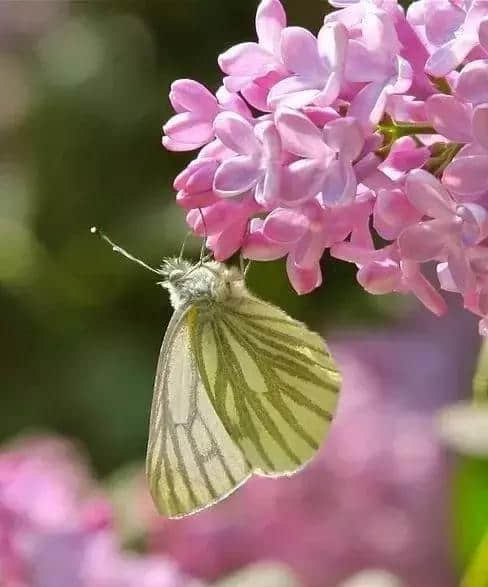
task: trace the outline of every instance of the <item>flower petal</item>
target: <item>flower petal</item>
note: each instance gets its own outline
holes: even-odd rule
[[[172,117],[163,127],[164,133],[173,141],[184,144],[195,145],[191,148],[197,148],[213,139],[214,133],[212,122],[204,119],[199,118],[196,114],[188,112],[183,112]]]
[[[224,73],[234,76],[245,76],[249,78],[258,77],[266,74],[276,63],[274,56],[268,51],[256,43],[250,42],[245,42],[232,47],[218,57],[218,62],[221,69]]]
[[[461,36],[454,39],[443,45],[432,54],[425,65],[425,71],[429,74],[436,77],[443,77],[455,69],[460,65],[467,55],[477,45],[477,40],[472,37]]]
[[[400,235],[398,239],[398,243],[402,258],[419,262],[424,262],[434,259],[443,260],[445,256],[446,246],[450,243],[452,222],[441,220],[432,220],[413,225],[405,229]]]
[[[243,117],[233,112],[223,112],[217,116],[214,122],[214,126],[215,134],[225,146],[241,155],[253,155],[261,150],[260,144],[254,134],[254,130],[250,123]]]
[[[479,155],[475,156],[458,157],[449,164],[444,173],[442,180],[444,185],[451,191],[460,196],[467,196],[480,195],[488,190],[488,155]]]
[[[381,295],[395,291],[401,287],[401,274],[399,264],[389,259],[382,261],[374,261],[363,266],[358,270],[357,279],[360,285],[369,293],[377,295]]]
[[[456,96],[461,100],[472,103],[476,105],[484,102],[488,102],[488,59],[476,60],[471,62],[464,66],[459,76],[456,88]]]
[[[272,87],[268,95],[268,104],[271,110],[279,105],[297,109],[310,105],[321,92],[315,87],[318,85],[315,81],[299,76],[292,76],[282,80]]]
[[[347,115],[357,119],[361,126],[369,131],[377,125],[384,113],[388,97],[384,81],[370,83],[357,93],[351,102]]]
[[[475,203],[466,203],[457,207],[456,214],[463,219],[462,235],[463,239],[463,243],[467,246],[472,246],[477,244],[484,240],[488,235],[488,212],[485,207]]]
[[[302,236],[296,244],[292,252],[293,259],[296,266],[302,269],[312,269],[318,265],[325,249],[323,236],[319,230],[309,230],[306,234]]]
[[[281,191],[281,183],[282,169],[280,163],[270,163],[267,168],[264,177],[259,183],[256,190],[255,197],[256,201],[267,210],[271,210],[280,201]]]
[[[255,187],[261,175],[261,171],[257,166],[255,159],[245,156],[237,156],[222,162],[215,175],[213,188],[216,194],[222,198],[231,198],[241,194]]]
[[[260,45],[271,53],[278,55],[279,51],[281,34],[287,23],[286,14],[280,0],[262,0],[258,7],[256,15],[256,30]]]
[[[376,200],[374,206],[374,227],[380,236],[388,240],[393,240],[397,238],[402,231],[408,226],[419,221],[422,215],[417,209],[413,207],[402,190],[398,189],[388,190],[380,189],[377,194]]]
[[[269,240],[263,233],[263,227],[264,221],[259,218],[255,218],[250,221],[248,234],[245,238],[241,251],[245,258],[261,261],[270,261],[278,259],[284,256],[288,251],[288,246]]]
[[[279,108],[275,115],[276,125],[282,141],[283,149],[299,157],[314,158],[321,158],[331,153],[330,149],[325,145],[322,134],[318,128],[303,114],[289,108]]]
[[[323,163],[319,160],[307,159],[303,159],[282,167],[282,176],[280,196],[280,200],[284,205],[291,206],[295,206],[311,199],[317,195],[322,189],[324,178],[324,170]]]
[[[465,252],[461,247],[454,247],[448,252],[447,261],[450,273],[458,291],[462,293],[465,291],[469,273],[469,270]]]
[[[454,213],[454,201],[443,185],[433,176],[424,170],[417,169],[410,172],[407,176],[405,186],[406,190],[406,194],[411,204],[422,213],[432,218],[446,218],[451,217]]]
[[[355,119],[348,117],[337,119],[328,123],[324,128],[324,135],[325,141],[329,147],[338,152],[343,159],[348,161],[352,161],[359,157],[364,145],[364,136],[360,126]]]
[[[306,216],[297,210],[282,208],[276,208],[265,218],[263,226],[263,235],[276,243],[285,244],[293,243],[299,240],[308,229],[308,220]]]
[[[286,28],[283,32],[281,38],[281,53],[283,62],[285,66],[290,72],[299,74],[311,79],[320,79],[327,73],[324,62],[319,54],[317,40],[313,34],[304,28],[295,26]]]
[[[239,213],[239,207],[228,201],[224,200],[219,200],[218,202],[208,207],[201,209],[193,209],[186,215],[187,222],[198,236],[208,237],[220,233],[233,223],[237,214]]]
[[[473,115],[473,119],[472,123],[474,139],[483,147],[488,151],[488,104],[481,104],[475,108]]]
[[[220,233],[207,237],[207,246],[213,253],[215,260],[220,261],[224,261],[238,251],[243,241],[247,226],[247,221],[239,220],[229,226]]]
[[[484,50],[488,53],[488,18],[486,18],[481,21],[478,31],[480,43]]]
[[[304,269],[297,266],[290,254],[287,259],[286,267],[289,280],[296,292],[300,295],[309,293],[320,286],[322,282],[322,275],[319,263],[311,269]]]
[[[437,290],[432,285],[421,273],[417,263],[410,261],[401,261],[401,267],[404,281],[410,290],[424,305],[428,309],[437,316],[441,316],[445,314],[447,310],[447,306],[444,300]]]
[[[381,165],[380,169],[386,173],[391,178],[397,180],[404,176],[408,171],[422,167],[431,158],[431,151],[426,147],[419,147],[413,137],[406,136],[397,139],[391,147],[390,152],[385,160]]]
[[[346,204],[352,201],[356,194],[357,182],[353,167],[350,162],[339,159],[335,159],[328,165],[322,188],[322,200],[325,205],[339,205]]]
[[[234,112],[247,119],[252,119],[253,117],[251,112],[247,104],[238,93],[229,92],[225,86],[221,86],[216,92],[216,96],[219,103],[225,110]]]
[[[465,11],[459,6],[457,6],[449,0],[437,0],[434,2],[425,2],[425,31],[428,41],[435,46],[439,46],[444,44],[451,40],[458,29],[464,22],[466,15]]]
[[[449,140],[464,143],[472,141],[471,130],[471,123],[472,109],[469,105],[462,102],[453,96],[442,94],[436,94],[428,98],[425,104],[428,117],[435,129]]]
[[[320,30],[317,37],[318,51],[321,57],[324,61],[329,71],[339,70],[342,71],[344,67],[348,43],[348,32],[345,26],[340,23],[334,23],[332,24],[324,24]]]
[[[173,82],[170,91],[170,100],[176,110],[180,112],[184,110],[198,114],[202,118],[212,119],[218,113],[218,106],[216,98],[213,95],[205,86],[196,81],[189,79],[181,79]]]
[[[385,79],[385,74],[383,68],[374,64],[377,59],[376,54],[372,51],[363,43],[357,40],[350,40],[348,47],[348,55],[346,63],[345,72],[346,79],[351,82],[363,82],[380,81]]]
[[[180,206],[186,209],[190,210],[196,208],[205,208],[219,201],[213,190],[203,192],[193,193],[189,193],[184,190],[182,190],[177,193],[176,199],[176,203]]]

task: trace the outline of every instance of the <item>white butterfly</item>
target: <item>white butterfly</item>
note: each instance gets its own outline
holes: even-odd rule
[[[166,331],[157,367],[150,423],[146,470],[151,493],[158,510],[167,517],[179,517],[194,513],[225,498],[253,474],[272,476],[289,475],[300,469],[317,451],[329,428],[336,407],[340,382],[340,376],[322,338],[278,308],[251,295],[246,288],[242,272],[213,261],[194,265],[182,259],[167,259],[157,272],[164,279],[160,284],[168,290],[175,312]],[[109,241],[114,249],[141,263]]]

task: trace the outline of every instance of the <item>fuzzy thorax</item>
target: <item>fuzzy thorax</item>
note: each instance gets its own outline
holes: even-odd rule
[[[243,276],[237,268],[228,268],[223,264],[215,261],[193,264],[186,260],[175,258],[170,258],[163,261],[160,272],[163,277],[160,285],[169,291],[171,304],[176,309],[186,304],[202,299],[209,299],[219,302],[231,297],[240,297],[245,290]]]

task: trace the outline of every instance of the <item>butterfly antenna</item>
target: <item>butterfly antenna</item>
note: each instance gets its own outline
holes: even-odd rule
[[[247,264],[246,262],[242,254],[243,253],[240,253],[239,258],[239,262],[241,274],[242,274],[244,279],[245,279],[250,268],[252,263],[252,260],[247,260]]]
[[[187,242],[192,233],[193,232],[189,231],[184,238],[180,251],[178,259],[181,261],[183,260],[184,252]]]
[[[204,261],[204,255],[206,247],[206,242],[208,234],[205,218],[203,212],[201,208],[198,208],[202,221],[202,222],[204,229],[204,237],[202,241],[202,244],[200,254],[200,263],[201,265]]]
[[[91,227],[90,232],[95,235],[96,235],[102,240],[109,244],[114,252],[118,253],[130,260],[138,264],[148,270],[159,275],[161,275],[160,271],[150,266],[140,259],[136,258],[121,247],[113,242],[112,240],[96,227]]]

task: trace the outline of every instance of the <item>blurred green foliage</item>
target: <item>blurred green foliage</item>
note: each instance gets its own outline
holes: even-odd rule
[[[464,456],[459,462],[455,472],[452,485],[454,521],[454,542],[459,568],[463,569],[468,565],[488,530],[488,459],[484,459]]]
[[[180,77],[196,78],[216,90],[219,78],[216,55],[237,41],[254,39],[255,2],[220,0],[119,0],[102,2],[4,3],[0,12],[11,26],[23,9],[23,20],[1,46],[0,67],[4,87],[9,88],[8,112],[0,115],[3,157],[0,169],[0,265],[2,418],[0,425],[1,439],[24,431],[47,428],[82,440],[101,474],[144,455],[153,375],[161,339],[171,312],[166,294],[156,287],[152,276],[116,257],[88,232],[91,225],[101,226],[114,240],[156,265],[163,256],[177,252],[186,232],[183,212],[175,205],[171,181],[191,156],[165,153],[160,146],[161,123],[171,115],[167,97],[170,81]],[[354,268],[331,260],[324,261],[325,288],[302,299],[295,295],[287,283],[283,263],[253,265],[249,285],[260,295],[281,305],[293,315],[317,325],[329,319],[332,324],[367,322],[390,312],[397,302],[366,295],[354,282]],[[318,30],[326,5],[318,0],[289,0],[285,2],[290,22]],[[194,238],[191,253],[198,253],[199,243]],[[38,11],[52,11],[39,19]]]

